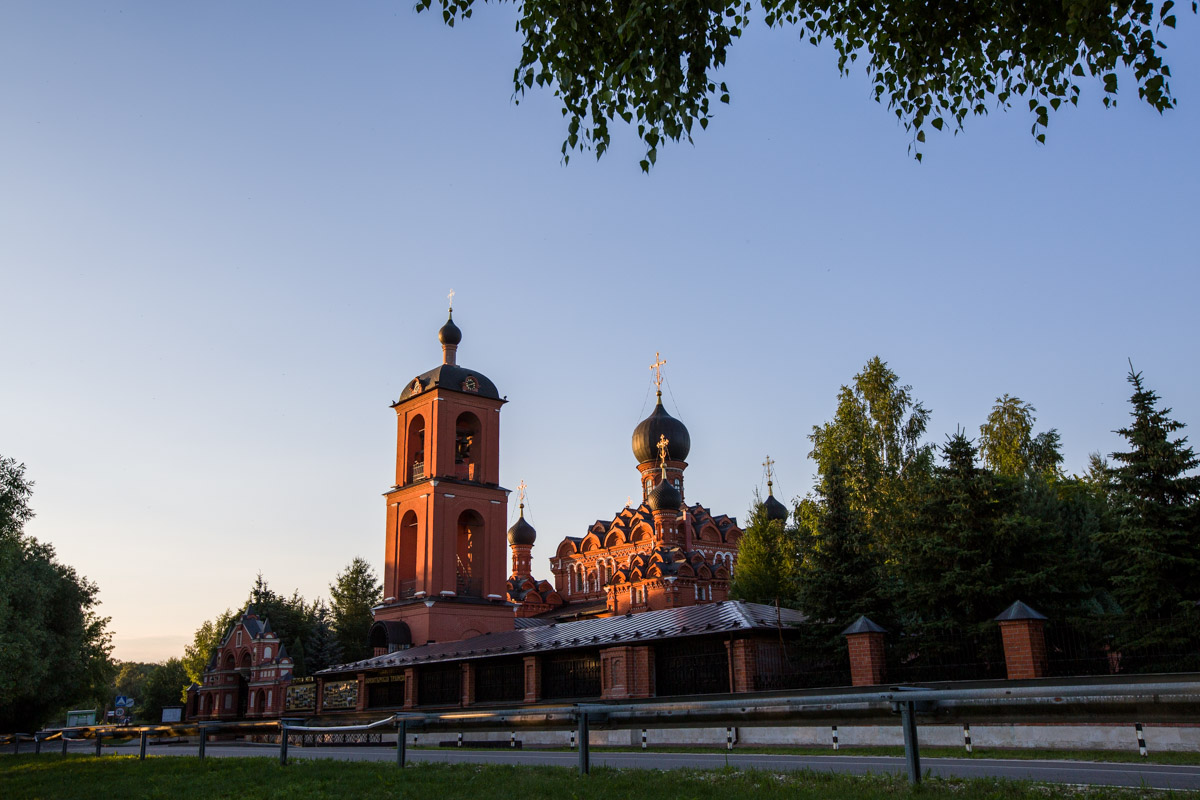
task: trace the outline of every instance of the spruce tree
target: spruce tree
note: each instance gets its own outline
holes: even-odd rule
[[[1142,375],[1131,367],[1127,378],[1132,387],[1132,424],[1116,432],[1128,441],[1128,450],[1109,455],[1116,466],[1110,469],[1109,493],[1118,526],[1102,538],[1110,562],[1116,567],[1113,577],[1113,594],[1127,613],[1137,616],[1169,615],[1184,610],[1200,596],[1200,475],[1190,474],[1200,463],[1185,437],[1171,438],[1186,425],[1170,418],[1171,408],[1160,409],[1158,394],[1144,386]]]
[[[368,640],[369,631],[374,619],[372,608],[382,600],[382,587],[369,563],[361,557],[355,557],[336,578],[335,583],[330,584],[332,624],[344,656],[349,661],[357,661],[369,657],[372,653]]]
[[[748,521],[738,547],[738,557],[730,589],[731,598],[750,602],[771,604],[778,602],[784,606],[794,605],[795,590],[792,578],[795,548],[789,544],[791,539],[784,521],[769,519],[763,503],[757,495],[748,515]]]
[[[313,614],[313,622],[309,632],[306,666],[313,673],[332,666],[344,663],[343,652],[332,625],[329,609],[324,600],[318,599],[314,605]]]
[[[846,625],[862,614],[879,621],[887,617],[881,590],[882,553],[875,547],[859,512],[852,503],[844,469],[840,461],[831,461],[827,467],[815,503],[807,507],[801,534],[803,558],[799,580],[799,606],[811,620]]]

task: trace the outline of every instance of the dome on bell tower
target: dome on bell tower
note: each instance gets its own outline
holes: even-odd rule
[[[669,442],[667,454],[668,459],[674,461],[685,461],[690,451],[690,435],[685,425],[667,412],[662,403],[662,393],[658,391],[656,405],[651,415],[639,423],[633,432],[632,441],[632,450],[640,465],[659,460],[657,444],[664,435]]]
[[[449,314],[447,322],[439,329],[438,334],[439,342],[443,345],[457,345],[461,342],[462,336],[462,332],[454,322],[452,318],[452,310]]]

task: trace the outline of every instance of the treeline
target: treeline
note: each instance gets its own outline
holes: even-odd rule
[[[190,681],[199,683],[202,673],[230,626],[251,607],[260,620],[268,620],[294,663],[294,675],[302,677],[334,665],[367,658],[372,654],[366,640],[373,620],[371,609],[382,600],[382,587],[370,565],[363,558],[355,557],[336,577],[330,588],[331,601],[327,603],[322,597],[309,602],[296,590],[289,597],[275,592],[260,573],[244,604],[237,611],[228,609],[196,630],[192,644],[185,648],[183,665]]]
[[[366,636],[373,621],[371,609],[382,598],[382,588],[371,567],[364,559],[355,557],[336,577],[330,588],[331,600],[327,603],[322,597],[309,601],[296,590],[289,596],[274,591],[259,572],[244,602],[236,610],[228,609],[198,628],[182,657],[155,664],[122,662],[109,692],[112,697],[123,695],[135,698],[135,716],[145,721],[159,721],[162,706],[183,703],[188,685],[201,683],[203,672],[232,625],[251,608],[261,621],[268,621],[294,663],[294,675],[302,677],[334,665],[370,657]]]
[[[1106,459],[1094,452],[1084,474],[1066,474],[1057,430],[1035,431],[1035,408],[1017,397],[1001,396],[974,438],[961,429],[936,446],[925,440],[931,413],[877,356],[840,392],[834,420],[815,427],[810,437],[818,472],[814,490],[796,503],[787,521],[770,521],[761,502],[754,503],[741,545],[732,593],[742,599],[791,605],[833,630],[864,614],[890,630],[903,632],[911,644],[953,641],[973,634],[1019,598],[1052,619],[1177,620],[1177,624],[1115,625],[1129,638],[1172,640],[1195,635],[1196,602],[1200,597],[1200,477],[1192,473],[1200,462],[1179,432],[1183,427],[1131,367],[1131,420],[1118,431],[1126,446]],[[831,651],[844,643],[829,641]]]

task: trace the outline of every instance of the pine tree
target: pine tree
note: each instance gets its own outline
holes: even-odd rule
[[[1131,400],[1133,424],[1116,432],[1128,441],[1129,449],[1109,456],[1118,465],[1110,469],[1110,498],[1118,520],[1116,530],[1102,537],[1110,562],[1118,566],[1113,578],[1113,593],[1126,612],[1138,616],[1166,615],[1180,611],[1200,596],[1200,475],[1190,474],[1200,463],[1185,437],[1171,438],[1186,425],[1170,418],[1171,408],[1159,409],[1159,395],[1144,386],[1141,373],[1131,367],[1127,378],[1134,390]]]

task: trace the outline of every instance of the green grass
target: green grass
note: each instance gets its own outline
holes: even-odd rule
[[[393,764],[297,759],[284,768],[270,758],[207,759],[159,757],[140,762],[135,757],[22,755],[0,757],[0,796],[8,800],[95,800],[102,797],[129,800],[245,800],[285,798],[289,800],[408,800],[455,800],[510,800],[517,796],[561,798],[567,800],[617,800],[650,797],[654,800],[726,800],[743,797],[765,800],[873,800],[915,796],[936,800],[947,798],[978,800],[1041,800],[1068,794],[1081,800],[1161,796],[1166,793],[1143,790],[1061,787],[997,780],[929,780],[914,790],[901,778],[889,776],[850,776],[808,772],[794,773],[736,770],[676,770],[668,772],[598,768],[586,778],[567,768],[423,763],[401,770]],[[1198,798],[1198,793],[1173,793],[1172,798]]]

